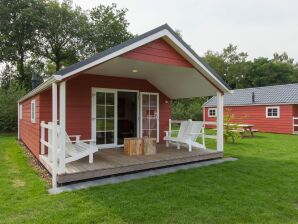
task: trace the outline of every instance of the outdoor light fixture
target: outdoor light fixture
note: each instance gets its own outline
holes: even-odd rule
[[[133,69],[132,71],[133,73],[137,73],[139,71],[137,69]]]

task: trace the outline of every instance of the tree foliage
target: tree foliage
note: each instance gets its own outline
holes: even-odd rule
[[[84,44],[82,37],[87,28],[88,22],[87,16],[83,13],[81,9],[77,7],[74,8],[70,1],[63,1],[62,3],[52,0],[45,5],[45,13],[43,16],[43,26],[38,35],[39,41],[39,45],[38,49],[37,54],[46,58],[55,65],[55,71],[59,71],[63,65],[67,66],[76,62],[81,58],[83,53],[81,51]]]
[[[188,119],[197,120],[202,120],[203,116],[202,115],[202,110],[200,109],[202,105],[206,100],[206,98],[204,97],[199,97],[197,98],[185,99],[173,100],[172,103],[172,115],[173,119],[178,120],[184,120]]]
[[[16,131],[17,129],[17,103],[16,103],[18,99],[25,94],[25,89],[23,88],[15,82],[10,82],[10,83],[7,89],[1,88],[0,89],[0,132],[9,132]]]
[[[16,75],[17,80],[21,83],[26,82],[28,74],[26,74],[25,62],[30,56],[30,54],[37,44],[38,42],[36,36],[40,27],[42,23],[40,15],[43,14],[42,2],[37,0],[20,0],[16,1],[6,0],[0,0],[0,63],[8,63],[11,67],[14,66],[18,71]]]
[[[90,19],[88,36],[87,34],[86,38],[89,48],[88,54],[93,54],[105,50],[123,42],[129,39],[133,36],[129,31],[128,33],[128,28],[129,24],[126,18],[127,9],[117,9],[117,5],[113,3],[113,4],[109,6],[101,5],[92,9],[89,14]]]
[[[256,58],[252,60],[248,60],[248,54],[244,52],[238,52],[237,48],[238,47],[230,44],[228,47],[223,49],[222,52],[217,52],[207,51],[205,55],[204,54],[204,59],[218,74],[222,76],[225,81],[233,88],[242,88],[264,86],[270,85],[285,84],[289,83],[298,82],[298,68],[297,64],[294,64],[294,60],[288,56],[285,52],[281,54],[275,53],[272,59],[262,57]]]
[[[30,83],[32,72],[39,73],[41,78],[41,76],[46,77],[67,66],[101,51],[105,50],[132,37],[132,35],[128,30],[129,23],[126,19],[127,9],[118,9],[116,3],[109,6],[100,5],[89,12],[85,11],[78,7],[73,6],[72,2],[68,0],[60,2],[56,0],[20,0],[16,1],[6,0],[0,0],[0,63],[8,65],[17,74],[13,77],[28,90],[32,87]],[[1,78],[1,83],[7,84],[10,80],[11,76],[6,75],[8,67],[6,65]]]

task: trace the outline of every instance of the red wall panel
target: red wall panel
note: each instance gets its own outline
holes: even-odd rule
[[[20,138],[25,145],[29,148],[36,157],[38,157],[39,153],[40,145],[39,147],[40,137],[39,125],[40,121],[40,112],[39,114],[40,108],[40,96],[38,95],[36,96],[31,98],[21,103],[22,107],[22,119],[19,120],[20,130]],[[31,123],[31,101],[35,99],[36,105],[36,119],[35,123]]]
[[[169,98],[162,93],[151,84],[145,80],[138,79],[122,78],[115,77],[94,75],[86,74],[82,74],[68,81],[67,80],[66,89],[66,107],[67,105],[66,114],[67,119],[66,126],[69,135],[77,134],[81,134],[83,138],[91,139],[91,95],[92,87],[100,88],[121,89],[134,90],[138,90],[142,92],[159,92],[160,112],[160,141],[162,142],[165,130],[168,130],[168,121],[171,116],[171,110],[169,100]]]
[[[266,105],[257,105],[255,106],[243,106],[225,107],[225,114],[229,109],[234,116],[239,119],[234,121],[240,121],[244,123],[250,124],[254,124],[255,126],[254,128],[262,132],[283,133],[287,133],[289,134],[293,132],[293,105],[280,105],[280,118],[266,118]],[[216,118],[212,118],[208,117],[208,108],[205,108],[205,121],[216,121]]]
[[[160,38],[156,40],[144,45],[124,54],[121,57],[149,62],[151,62],[163,64],[167,64],[186,67],[193,67],[190,63],[173,48],[167,42]]]

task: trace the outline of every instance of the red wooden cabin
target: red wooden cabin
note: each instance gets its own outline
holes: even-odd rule
[[[184,154],[178,158],[170,157],[153,157],[136,159],[126,162],[131,158],[119,159],[124,158],[120,151],[124,137],[138,137],[147,136],[156,138],[159,145],[163,145],[164,131],[168,130],[171,116],[171,99],[216,95],[221,102],[223,94],[229,91],[229,88],[219,76],[213,72],[189,46],[166,24],[146,33],[59,71],[46,81],[19,100],[19,138],[53,175],[53,184],[79,180],[155,167],[204,159],[198,154]],[[90,164],[83,159],[65,165],[65,130],[68,135],[80,135],[80,139],[91,139],[99,150],[95,155],[94,163]],[[222,157],[223,146],[222,132],[218,133],[217,155],[207,152],[215,158]],[[49,161],[47,147],[55,147],[57,143],[57,149],[52,149],[59,162],[54,159]],[[222,130],[222,117],[218,117],[219,130]],[[46,134],[44,128],[52,129],[52,136]],[[110,156],[111,154],[115,155],[104,160],[104,156]],[[62,134],[60,138],[56,137],[58,132]],[[52,142],[45,143],[48,135],[49,140]],[[58,124],[60,129],[55,130]],[[220,111],[222,106],[218,106]],[[164,150],[160,150],[161,155]]]
[[[236,120],[248,124],[253,124],[257,130],[264,132],[294,134],[298,134],[298,84],[288,84],[286,85],[281,85],[262,87],[242,89],[238,89],[224,95],[224,105],[225,113],[229,113],[227,111],[235,116]],[[216,99],[212,98],[203,105],[204,115],[204,121],[214,121],[216,118]]]

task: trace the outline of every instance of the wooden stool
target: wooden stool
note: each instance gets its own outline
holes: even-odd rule
[[[143,142],[142,138],[138,138],[134,137],[135,138],[124,138],[124,153],[130,156],[135,155],[142,155],[143,153]]]
[[[151,155],[156,154],[156,138],[144,137],[143,138],[143,149],[144,155]]]

